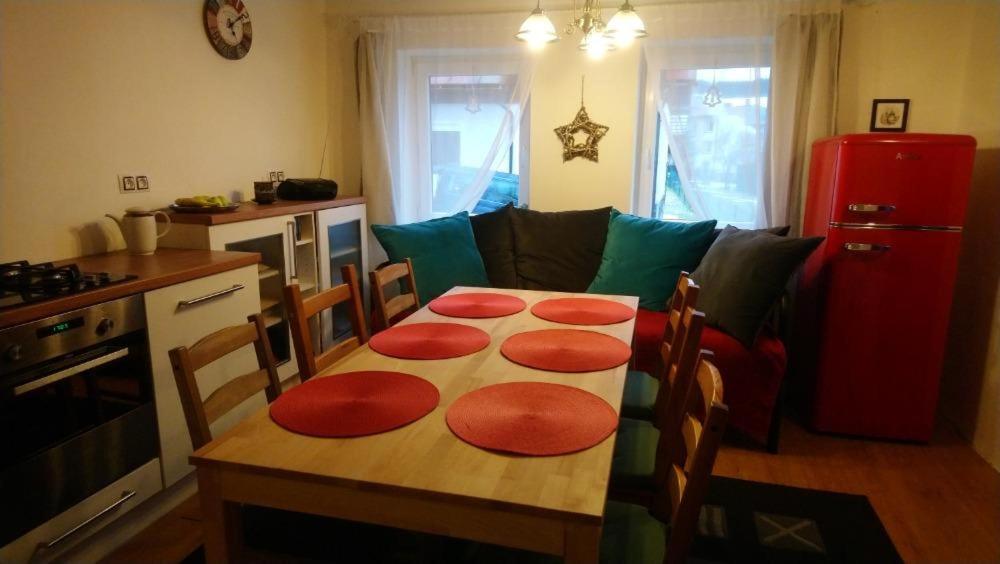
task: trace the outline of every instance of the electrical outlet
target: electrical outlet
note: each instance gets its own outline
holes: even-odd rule
[[[136,176],[135,183],[136,181],[136,189],[139,191],[148,191],[150,188],[150,183],[148,177],[143,175],[144,176]]]
[[[279,181],[278,175],[278,171],[269,171],[265,180],[270,180],[271,182],[275,182]]]
[[[137,189],[135,177],[130,175],[118,175],[118,188],[121,193],[135,193]]]
[[[284,171],[278,171],[277,174],[278,177],[278,181],[284,181],[285,179],[285,175]]]

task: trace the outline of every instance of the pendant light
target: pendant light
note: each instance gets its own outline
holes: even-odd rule
[[[635,39],[648,36],[644,24],[628,0],[625,1],[607,24],[602,20],[600,0],[583,0],[582,6],[578,8],[577,1],[573,1],[573,18],[565,27],[565,36],[573,35],[578,29],[583,36],[578,46],[580,50],[585,51],[592,57],[598,58],[608,51],[628,45]],[[526,42],[533,48],[541,48],[544,44],[554,42],[559,38],[551,21],[541,9],[539,2],[514,37]]]
[[[539,49],[548,43],[557,41],[559,37],[552,22],[540,7],[540,0],[538,0],[536,7],[522,24],[515,38],[528,44],[531,49]]]
[[[633,40],[647,36],[645,25],[628,0],[626,0],[608,23],[605,32],[606,36],[620,46],[624,46],[630,44]]]

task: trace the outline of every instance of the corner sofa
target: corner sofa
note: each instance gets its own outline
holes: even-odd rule
[[[482,258],[490,284],[494,287],[573,292],[585,292],[597,274],[601,265],[612,207],[581,211],[541,212],[507,206],[496,211],[470,217],[476,245]],[[757,442],[766,443],[773,452],[776,448],[778,416],[777,407],[787,363],[786,348],[774,330],[764,328],[749,349],[730,335],[712,327],[705,327],[701,347],[715,353],[715,360],[723,376],[726,401],[730,409],[730,426]],[[637,315],[632,366],[636,369],[653,373],[659,364],[659,347],[667,321],[667,313],[640,308]]]

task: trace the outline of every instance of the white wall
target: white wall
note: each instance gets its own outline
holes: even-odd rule
[[[101,217],[108,212],[119,214],[132,205],[162,207],[183,194],[246,192],[269,170],[283,169],[290,176],[315,176],[319,169],[327,120],[325,5],[319,0],[258,0],[249,3],[255,41],[245,59],[231,62],[216,54],[207,40],[202,21],[203,0],[122,1],[2,0],[0,8],[0,260],[48,260],[104,251],[109,243],[104,233],[114,225]],[[118,174],[147,174],[153,187],[148,194],[119,195],[116,185]],[[109,244],[121,244],[120,237],[114,234]]]
[[[939,2],[895,0],[851,4],[845,9],[838,128],[841,133],[868,131],[872,98],[911,98],[908,131],[971,134],[979,140],[953,311],[948,356],[942,382],[941,415],[956,424],[960,432],[972,441],[974,448],[995,467],[1000,468],[1000,302],[997,298],[1000,282],[1000,1]]]

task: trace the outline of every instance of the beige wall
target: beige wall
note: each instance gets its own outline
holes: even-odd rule
[[[872,98],[911,98],[908,131],[944,133],[968,133],[979,141],[954,306],[948,354],[942,385],[941,415],[956,424],[983,457],[1000,470],[1000,303],[997,299],[1000,276],[1000,2],[983,0],[964,2],[921,2],[899,0],[853,4],[845,10],[838,127],[841,133],[867,131]]]
[[[128,206],[162,206],[183,195],[251,190],[268,170],[282,169],[290,176],[315,176],[319,169],[327,120],[325,5],[319,0],[259,0],[249,3],[255,38],[247,58],[234,62],[217,55],[207,41],[201,18],[204,0],[128,0],[66,1],[2,0],[0,8],[0,260],[24,259],[47,260],[103,251],[108,243],[103,233],[114,224],[101,218],[107,212],[120,213]],[[147,194],[120,195],[116,189],[118,173],[149,175],[153,189]],[[116,234],[110,244],[121,244]]]

